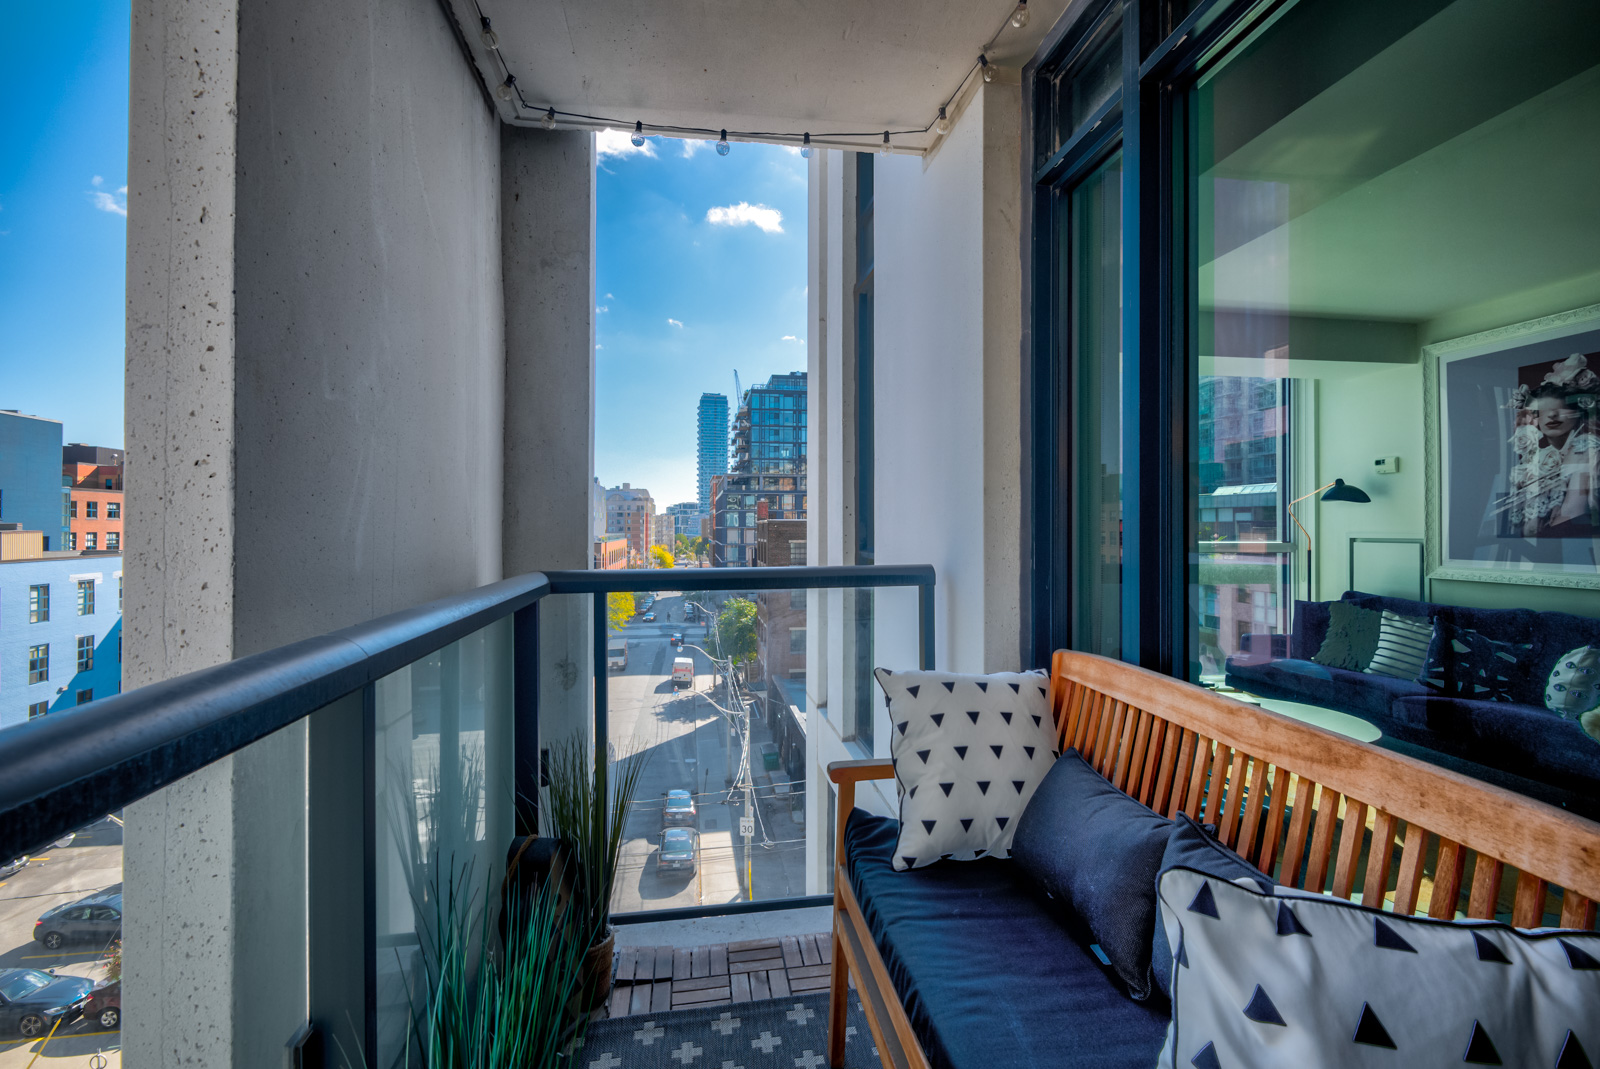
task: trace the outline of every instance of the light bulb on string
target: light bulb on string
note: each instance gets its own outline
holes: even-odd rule
[[[978,60],[982,73],[982,79],[985,83],[989,83],[993,82],[996,75],[996,69],[988,61],[986,55],[980,54]]]
[[[636,148],[643,148],[646,138],[642,131],[642,121],[636,121],[635,130],[630,139],[632,145]]]
[[[879,153],[886,156],[890,153],[891,145],[889,131],[884,131],[882,142],[879,149]]]
[[[802,146],[800,150],[800,154],[802,158],[808,159],[812,157],[811,137],[808,132],[803,135]]]
[[[550,106],[541,120],[541,124],[545,130],[555,130],[556,122],[556,116],[554,108]]]
[[[515,76],[508,73],[505,79],[496,89],[496,93],[500,100],[505,101],[511,101],[514,93],[514,88],[516,81]]]
[[[950,124],[946,111],[946,107],[940,106],[938,113],[938,117],[935,123],[934,129],[938,135],[943,136],[949,132]]]
[[[727,137],[727,132],[724,128],[720,133],[719,139],[715,142],[715,148],[717,153],[722,156],[727,156],[730,151],[730,147]]]
[[[1010,25],[1016,29],[1022,29],[1028,24],[1030,15],[1026,0],[1020,0],[1010,17]]]
[[[498,36],[492,29],[490,19],[484,15],[481,19],[481,29],[480,38],[484,47],[492,52],[498,50],[500,42]]]

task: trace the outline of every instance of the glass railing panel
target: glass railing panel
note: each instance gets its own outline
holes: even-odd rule
[[[374,812],[377,1045],[373,1066],[403,1064],[410,1024],[427,987],[439,926],[448,911],[451,892],[471,910],[496,907],[506,848],[512,837],[512,621],[506,617],[377,681],[374,685]]]
[[[11,1012],[0,1033],[0,1065],[25,1065],[36,1055],[83,1065],[102,1052],[118,1065],[120,1044],[123,848],[121,813],[89,823],[29,857],[0,860],[0,989]]]

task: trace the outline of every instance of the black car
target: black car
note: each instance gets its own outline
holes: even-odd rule
[[[117,884],[114,890],[101,891],[74,902],[47,910],[36,922],[33,938],[48,949],[56,950],[69,943],[89,943],[104,946],[121,936],[122,920],[121,884]]]
[[[0,1032],[15,1032],[29,1039],[45,1035],[59,1022],[65,1025],[77,1020],[88,1002],[93,983],[86,978],[74,976],[57,976],[34,969],[13,968],[0,970]]]

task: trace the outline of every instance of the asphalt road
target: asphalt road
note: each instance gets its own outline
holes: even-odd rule
[[[704,654],[690,647],[681,653],[669,644],[671,634],[681,630],[689,647],[705,645],[703,626],[683,624],[685,601],[678,593],[664,592],[652,606],[658,620],[648,625],[636,619],[621,632],[629,643],[629,667],[608,677],[609,738],[620,754],[632,754],[645,762],[634,805],[627,819],[612,910],[622,912],[713,904],[741,900],[746,896],[739,870],[744,855],[734,844],[739,808],[727,804],[727,789],[736,774],[740,747],[730,747],[730,725],[707,698],[726,704],[722,684],[713,685],[712,664]],[[694,873],[656,871],[662,829],[661,816],[664,795],[671,789],[688,789],[696,801],[700,858]],[[669,677],[675,656],[690,656],[696,664],[695,688],[675,691]]]
[[[34,923],[44,911],[107,888],[122,880],[122,828],[108,819],[80,832],[69,846],[57,848],[31,860],[27,867],[0,883],[0,968],[32,968],[98,979],[103,976],[103,946],[69,945],[54,953],[33,940]],[[96,1022],[81,1021],[46,1042],[22,1040],[14,1035],[0,1035],[0,1069],[22,1069],[39,1053],[38,1069],[90,1066],[95,1055],[103,1051],[107,1067],[120,1066],[119,1032],[101,1030]]]

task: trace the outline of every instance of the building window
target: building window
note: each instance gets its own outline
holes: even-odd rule
[[[87,551],[92,551],[97,549],[97,532],[86,532],[84,538],[84,549]]]
[[[95,638],[92,634],[91,635],[77,636],[77,672],[83,672],[92,671],[94,666]]]
[[[806,540],[791,540],[789,544],[790,560],[791,565],[799,566],[806,564],[807,548]]]
[[[78,580],[78,615],[82,616],[95,614],[95,584],[93,580]]]
[[[806,628],[800,627],[790,629],[789,653],[803,655],[806,650]]]
[[[29,647],[29,685],[49,681],[49,644],[41,644]]]
[[[77,518],[78,514],[78,501],[74,498],[69,500],[69,518]]]
[[[93,690],[92,689],[81,689],[76,692],[76,705],[82,705],[87,704],[93,700]]]
[[[107,502],[107,507],[106,518],[114,520],[121,518],[121,503],[116,501]]]
[[[67,548],[70,551],[77,551],[77,535],[74,531],[66,534]]]
[[[120,532],[112,531],[106,533],[106,539],[105,548],[108,550],[120,550]]]
[[[85,502],[85,519],[98,519],[98,502],[94,500],[89,500]]]
[[[37,702],[28,704],[28,718],[29,720],[46,715],[48,712],[48,702]]]
[[[796,589],[790,591],[790,610],[804,611],[807,606],[807,592],[803,589]]]
[[[29,586],[29,623],[39,623],[48,622],[50,615],[49,584]]]

